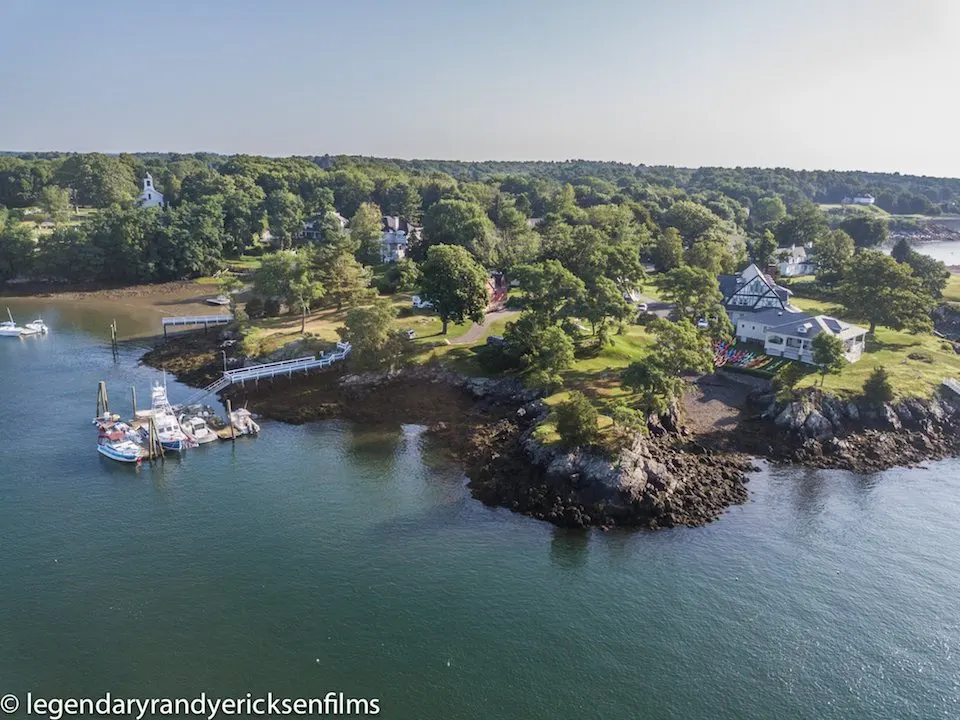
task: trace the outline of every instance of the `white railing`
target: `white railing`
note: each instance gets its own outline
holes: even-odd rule
[[[256,381],[286,374],[291,377],[296,372],[307,372],[312,369],[324,368],[329,367],[334,363],[345,359],[353,349],[349,343],[338,342],[336,352],[287,360],[261,364],[233,370],[225,371],[222,377],[188,398],[183,404],[188,406],[195,404],[208,395],[216,393],[230,385],[239,382],[242,386],[247,381]]]
[[[166,327],[170,326],[227,324],[233,320],[232,314],[220,314],[218,315],[188,316],[166,317],[162,318],[162,325]]]

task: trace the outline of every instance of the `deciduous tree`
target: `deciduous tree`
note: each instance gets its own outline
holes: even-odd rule
[[[907,329],[914,332],[929,330],[932,326],[930,315],[934,302],[932,297],[925,290],[908,265],[898,263],[891,257],[878,250],[865,250],[858,253],[852,261],[840,289],[840,299],[849,316],[869,321],[871,334],[875,331],[877,325],[884,325],[898,330]]]
[[[813,351],[812,356],[815,365],[820,369],[822,386],[827,374],[839,373],[847,363],[844,344],[842,340],[834,335],[827,332],[820,332],[813,338],[812,347]]]
[[[464,247],[452,245],[437,245],[430,248],[422,268],[423,275],[421,297],[432,304],[442,322],[442,334],[446,334],[449,322],[460,324],[469,319],[475,322],[482,322],[488,300],[487,286],[488,274]]]

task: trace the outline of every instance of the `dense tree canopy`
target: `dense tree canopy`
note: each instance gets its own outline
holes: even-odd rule
[[[932,324],[929,314],[934,301],[908,265],[899,263],[890,256],[875,250],[866,250],[859,253],[853,258],[840,289],[840,297],[846,311],[853,317],[868,321],[872,333],[878,324],[901,330],[921,331],[930,329]]]
[[[429,249],[422,271],[422,297],[433,305],[442,322],[442,333],[446,334],[449,321],[460,325],[468,320],[482,322],[488,300],[487,285],[488,275],[481,265],[463,248],[455,245],[435,245]]]

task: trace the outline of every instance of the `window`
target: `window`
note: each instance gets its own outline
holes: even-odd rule
[[[150,193],[148,193],[148,200],[152,199],[152,194]]]
[[[790,348],[798,349],[802,346],[802,342],[799,338],[788,337],[786,340],[786,345]]]
[[[783,338],[776,335],[772,335],[767,338],[767,342],[773,345],[783,345]]]

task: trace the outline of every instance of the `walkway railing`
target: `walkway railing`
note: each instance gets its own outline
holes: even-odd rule
[[[212,325],[223,325],[232,322],[233,318],[233,314],[219,314],[217,315],[179,316],[162,318],[162,326],[164,334],[166,337],[168,327],[187,326],[202,325],[205,327]]]
[[[183,405],[194,405],[208,395],[219,392],[235,382],[244,385],[248,381],[256,382],[260,380],[285,375],[292,377],[294,373],[304,372],[305,374],[314,369],[330,367],[334,362],[344,360],[350,353],[352,348],[349,343],[337,342],[337,351],[329,354],[322,353],[318,356],[308,356],[290,360],[278,361],[225,371],[222,377],[196,393],[186,400]]]

